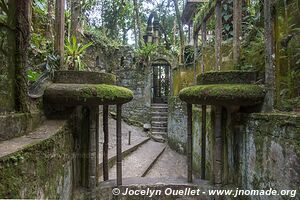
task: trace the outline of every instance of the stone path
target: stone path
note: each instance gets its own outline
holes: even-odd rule
[[[147,133],[143,131],[143,129],[139,127],[134,127],[136,126],[129,125],[123,121],[122,122],[122,143],[123,145],[128,144],[128,134],[130,130],[131,132],[131,143],[135,143],[135,141],[139,141],[142,139],[148,138],[147,137]],[[109,116],[109,121],[108,125],[109,129],[109,150],[110,150],[116,147],[116,120],[115,120],[110,117]],[[102,154],[103,149],[102,149],[104,138],[103,130],[100,128],[99,133],[100,140],[99,138],[100,146],[100,154]],[[103,122],[101,113],[100,116],[100,120],[99,127],[104,127],[103,126]]]
[[[164,177],[185,178],[187,169],[186,161],[186,157],[183,155],[181,155],[170,149],[166,143],[160,143],[150,140],[145,142],[137,148],[133,150],[127,155],[123,157],[123,178],[134,177],[138,177],[159,178]],[[141,128],[130,125],[122,121],[122,146],[123,150],[131,147],[127,144],[128,142],[128,132],[131,131],[131,145],[133,145],[148,138],[146,133]],[[116,121],[109,117],[109,155],[115,154],[116,140]],[[116,178],[116,168],[115,161],[113,161],[112,166],[109,170],[109,179],[111,180]],[[100,164],[102,161],[102,153],[103,135],[103,131],[100,129]],[[100,177],[100,181],[103,181],[102,177]],[[99,127],[103,127],[102,126],[101,122]]]
[[[147,177],[174,177],[178,178],[179,177],[186,178],[187,174],[187,165],[186,156],[179,154],[168,147],[166,149],[155,165],[153,167],[146,176]]]

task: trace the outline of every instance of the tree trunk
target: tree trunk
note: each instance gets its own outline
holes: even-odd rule
[[[29,105],[29,101],[27,93],[27,88],[26,67],[28,64],[28,51],[30,35],[31,19],[31,0],[25,0],[21,1],[15,1],[16,11],[16,39],[15,66],[16,72],[15,70],[16,88],[16,110],[22,112],[29,112],[30,110]]]
[[[236,0],[234,1],[233,2],[233,60],[235,68],[238,69],[239,67],[240,61],[240,57],[241,35],[242,16],[242,0]]]
[[[201,73],[204,74],[205,70],[205,63],[204,56],[206,45],[207,38],[206,29],[206,21],[203,21],[201,29],[202,45],[202,50],[201,54],[202,52],[201,60],[202,58],[201,69]]]
[[[273,30],[274,22],[273,9],[275,9],[273,0],[264,0],[264,12],[265,40],[265,55],[266,53],[265,60],[265,83],[267,91],[265,99],[264,111],[269,112],[273,110],[274,109],[275,89],[275,68],[275,54],[274,33],[274,28]]]
[[[138,44],[139,47],[141,47],[143,43],[143,40],[141,32],[141,25],[139,11],[139,1],[137,0],[133,0],[134,8],[135,18],[134,16],[135,20],[136,30],[135,37],[137,37],[138,42],[135,44]]]
[[[184,50],[185,46],[184,35],[182,23],[181,19],[181,15],[179,9],[178,2],[177,0],[173,0],[175,8],[177,22],[178,24],[180,40],[180,48],[179,63],[183,63],[184,61]]]
[[[81,5],[80,0],[73,0],[71,3],[71,33],[71,37],[75,36],[78,39],[76,40],[80,40],[80,21],[81,9]]]
[[[53,40],[53,15],[54,1],[52,0],[47,0],[47,17],[49,21],[48,20],[46,34],[46,38],[52,42]]]
[[[216,61],[215,70],[219,70],[221,69],[222,57],[221,53],[222,35],[222,19],[221,4],[221,0],[217,0],[216,5],[215,11],[216,17],[216,23],[215,32],[216,36],[215,47]]]
[[[60,69],[63,69],[64,67],[64,27],[64,19],[65,21],[64,12],[65,0],[56,0],[55,26],[55,49],[58,54],[60,57]]]

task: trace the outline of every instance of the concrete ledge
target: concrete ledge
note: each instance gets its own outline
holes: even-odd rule
[[[3,141],[11,139],[17,137],[19,137],[31,131],[32,131],[41,124],[43,120],[43,116],[42,113],[38,112],[33,112],[35,113],[14,113],[2,115],[0,115],[0,128],[1,126],[0,133],[0,141]]]
[[[264,99],[265,94],[264,89],[262,86],[250,84],[216,84],[212,85],[202,85],[187,87],[180,91],[179,95],[180,99],[186,102],[191,104],[212,105],[228,105],[243,106],[256,105],[262,103]]]
[[[80,105],[92,105],[96,106],[106,104],[106,105],[123,104],[128,102],[133,99],[133,92],[126,88],[118,86],[113,85],[101,84],[53,84],[46,88],[44,95],[44,100],[49,103],[54,104],[71,105],[69,106]]]
[[[32,146],[38,143],[48,139],[50,138],[58,132],[62,131],[63,128],[66,123],[67,122],[63,120],[57,121],[59,120],[48,120],[41,126],[33,132],[27,135],[26,135],[16,138],[11,139],[6,141],[0,142],[0,160],[7,156]]]
[[[72,199],[73,177],[72,175],[73,171],[72,165],[73,155],[72,153],[74,148],[73,143],[73,136],[65,120],[56,121],[46,121],[43,125],[33,132],[27,135],[6,141],[0,142],[0,199]]]

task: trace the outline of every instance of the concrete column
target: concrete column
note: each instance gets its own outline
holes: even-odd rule
[[[117,138],[117,186],[123,185],[122,184],[122,138],[121,119],[122,109],[122,105],[117,105],[117,130],[116,134]]]
[[[109,106],[105,105],[103,107],[103,131],[104,135],[103,152],[103,179],[104,181],[109,180],[108,167],[108,146],[109,138],[108,121],[108,107]]]
[[[222,131],[221,127],[222,117],[222,107],[220,106],[216,106],[215,113],[215,122],[214,126],[215,136],[215,140],[214,159],[214,166],[213,170],[214,178],[214,184],[218,187],[222,185],[222,177],[223,161],[222,157],[223,149]]]
[[[188,182],[191,183],[193,182],[193,177],[192,179],[193,171],[192,163],[193,159],[193,146],[192,129],[192,104],[187,104],[187,156],[188,174]]]

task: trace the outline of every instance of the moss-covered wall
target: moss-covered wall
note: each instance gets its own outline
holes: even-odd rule
[[[172,149],[180,153],[186,153],[187,124],[187,115],[186,104],[179,99],[179,97],[174,96],[169,98],[169,105],[168,110],[169,108],[168,121],[168,143]],[[202,137],[201,128],[201,109],[194,106],[193,109],[193,168],[195,172],[195,177],[200,177],[201,159],[201,141]],[[208,178],[211,177],[211,166],[212,146],[212,139],[211,116],[208,111],[206,118],[207,123],[206,126],[207,130],[206,139],[207,148],[206,149],[206,179],[210,179]]]
[[[253,114],[245,119],[244,123],[246,128],[244,135],[243,147],[241,154],[241,161],[242,165],[241,170],[243,187],[249,189],[263,189],[272,188],[278,190],[288,189],[300,191],[300,115],[275,113],[273,114]]]
[[[72,194],[72,165],[73,137],[71,132],[67,126],[66,128],[58,132],[50,138],[39,143],[35,144],[15,153],[9,155],[0,159],[0,198],[13,198],[48,199],[70,199]]]
[[[0,128],[1,126],[0,133],[0,141],[8,140],[9,139],[20,136],[29,132],[36,128],[36,127],[40,125],[43,120],[43,115],[39,112],[34,112],[30,113],[15,113],[4,115],[0,115]]]
[[[300,191],[300,115],[293,113],[268,113],[244,114],[226,111],[224,107],[222,116],[223,154],[224,164],[223,173],[223,180],[226,185],[247,189],[275,189],[279,191],[284,189]],[[171,148],[181,153],[185,153],[187,132],[187,121],[186,104],[180,101],[178,97],[169,97],[168,137],[168,141]],[[193,166],[197,177],[199,174],[201,159],[201,108],[193,106]],[[214,112],[213,108],[207,108],[207,122],[206,126],[207,130],[206,146],[206,179],[210,178],[212,173],[213,147],[213,128],[212,128]],[[278,199],[284,199],[283,197]]]
[[[134,97],[132,101],[128,103],[123,106],[123,111],[122,115],[127,118],[130,118],[131,120],[149,124],[151,119],[151,97],[152,73],[150,68],[147,68],[136,63],[134,63],[134,53],[132,48],[126,46],[121,48],[122,56],[122,60],[121,65],[118,69],[114,70],[117,77],[117,84],[124,87],[128,88],[134,92]]]

